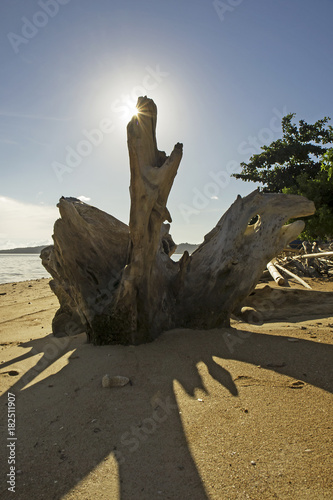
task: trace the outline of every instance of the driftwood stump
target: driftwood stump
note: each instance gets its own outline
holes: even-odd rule
[[[50,285],[61,303],[53,322],[53,333],[58,336],[86,332],[89,340],[95,344],[138,344],[151,341],[164,331],[177,327],[208,329],[229,325],[230,315],[253,290],[268,262],[302,231],[304,225],[301,220],[285,226],[287,219],[311,215],[315,210],[312,202],[300,196],[279,194],[266,194],[256,191],[244,198],[238,197],[213,230],[205,236],[204,241],[191,256],[186,251],[177,263],[170,258],[176,247],[169,233],[171,217],[166,205],[170,191],[182,157],[182,145],[177,143],[170,156],[158,150],[155,136],[157,113],[156,104],[145,96],[138,99],[138,115],[133,117],[127,127],[131,177],[130,189],[131,203],[129,226],[111,216],[74,198],[61,198],[58,205],[61,217],[54,225],[54,245],[43,250],[41,256],[43,264],[53,277]],[[249,221],[258,214],[258,219],[254,225],[249,225]]]

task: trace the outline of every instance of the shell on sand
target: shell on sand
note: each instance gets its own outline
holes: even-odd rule
[[[128,377],[120,376],[120,375],[109,377],[111,376],[107,374],[102,377],[102,386],[103,388],[112,387],[118,387],[125,386],[128,382],[129,384],[129,379]]]

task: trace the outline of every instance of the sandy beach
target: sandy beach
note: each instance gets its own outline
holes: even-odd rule
[[[165,333],[153,343],[136,347],[111,346],[95,347],[86,343],[85,335],[55,339],[51,334],[51,322],[59,303],[48,287],[48,279],[0,285],[0,337],[1,359],[0,370],[2,446],[1,461],[2,481],[0,487],[0,498],[35,499],[181,500],[268,499],[332,499],[332,405],[333,317],[323,317],[308,309],[297,319],[256,326],[233,320],[232,328],[208,331],[176,330]],[[104,374],[127,376],[131,382],[123,387],[103,388],[101,382]],[[9,441],[15,456],[15,495],[8,491]],[[15,441],[8,440],[7,411],[9,400],[15,402]],[[312,287],[333,292],[333,281],[311,280]]]

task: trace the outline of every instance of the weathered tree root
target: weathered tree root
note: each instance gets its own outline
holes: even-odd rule
[[[138,100],[139,114],[130,121],[127,128],[131,175],[131,208],[129,226],[96,208],[72,198],[61,198],[58,205],[62,217],[54,224],[54,245],[42,251],[41,256],[43,264],[53,277],[51,287],[59,299],[60,308],[53,322],[54,335],[71,334],[86,330],[89,340],[95,344],[138,344],[154,340],[161,332],[177,327],[209,329],[229,325],[230,315],[253,290],[268,262],[302,231],[304,224],[301,220],[285,226],[287,219],[311,215],[314,211],[314,203],[297,195],[266,194],[255,191],[244,198],[239,196],[210,233],[206,235],[204,241],[190,257],[186,251],[178,263],[169,258],[175,249],[166,221],[171,222],[171,216],[166,206],[168,197],[182,157],[182,144],[177,144],[169,157],[157,149],[155,133],[157,110],[153,101],[145,97]],[[256,225],[247,224],[258,213]]]

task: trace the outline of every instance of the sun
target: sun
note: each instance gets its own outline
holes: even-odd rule
[[[138,115],[139,111],[136,105],[137,104],[131,103],[129,107],[129,111],[131,116],[133,116]]]
[[[136,102],[135,102],[132,100],[128,99],[125,104],[127,106],[128,110],[128,118],[132,118],[133,116],[137,116],[139,113],[139,111],[137,107],[136,106]]]
[[[112,110],[117,113],[120,113],[119,118],[124,121],[127,122],[134,117],[138,119],[141,112],[137,107],[137,103],[138,99],[134,96],[126,95],[122,95],[120,99],[116,100],[111,106]]]

